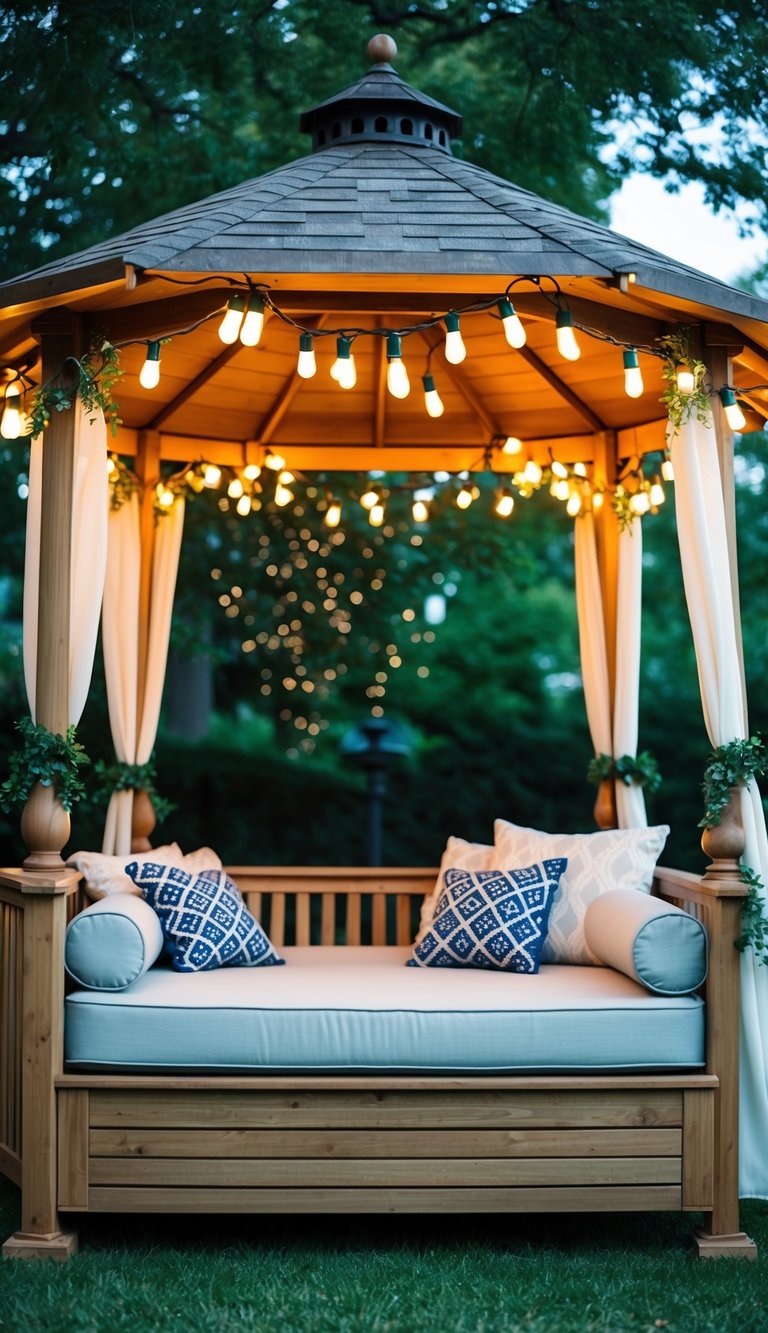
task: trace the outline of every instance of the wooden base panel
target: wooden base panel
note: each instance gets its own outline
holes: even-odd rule
[[[741,1232],[725,1235],[714,1235],[698,1229],[692,1235],[699,1259],[738,1258],[753,1261],[757,1258],[757,1246],[745,1233]]]
[[[3,1260],[13,1259],[36,1260],[46,1259],[64,1262],[78,1251],[78,1237],[76,1232],[60,1232],[47,1236],[38,1236],[22,1233],[16,1233],[5,1242],[2,1248]]]

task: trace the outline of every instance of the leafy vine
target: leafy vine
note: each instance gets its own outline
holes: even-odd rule
[[[70,383],[58,383],[54,380],[38,388],[33,395],[29,416],[30,432],[33,436],[40,434],[49,424],[52,413],[69,410],[77,397],[94,422],[97,413],[101,411],[114,437],[120,425],[119,406],[112,394],[122,374],[119,350],[102,337],[95,337],[88,351],[79,360],[74,358],[63,364],[61,375],[70,364],[75,372]]]
[[[660,788],[662,780],[655,757],[648,751],[644,751],[635,756],[627,754],[617,758],[603,753],[591,759],[587,769],[587,779],[596,786],[606,779],[612,778],[628,786],[634,784],[647,790],[649,795],[655,794]]]
[[[9,757],[9,776],[0,788],[0,808],[7,812],[15,805],[25,803],[37,782],[44,786],[54,786],[58,797],[65,810],[70,812],[73,806],[85,793],[85,787],[79,775],[79,769],[90,762],[83,746],[75,740],[75,726],[70,726],[64,735],[49,731],[45,726],[33,723],[29,717],[14,724],[22,737],[22,745]]]
[[[100,760],[94,766],[94,772],[99,793],[109,796],[115,791],[134,790],[145,790],[151,798],[158,823],[168,816],[176,807],[174,803],[158,794],[156,786],[157,777],[153,755],[150,760],[143,764],[133,764],[123,761],[114,761],[108,764]]]
[[[757,733],[746,740],[736,740],[715,748],[710,754],[702,783],[705,802],[705,814],[698,827],[711,828],[719,824],[723,812],[730,802],[732,787],[748,784],[751,780],[764,775],[768,766],[768,752],[762,737]],[[742,931],[734,945],[741,953],[751,947],[758,961],[768,965],[768,919],[765,908],[765,888],[759,874],[751,867],[741,866],[740,879],[749,887],[742,911]]]
[[[705,364],[690,353],[690,330],[685,327],[660,337],[657,341],[665,355],[661,372],[667,385],[660,399],[667,408],[673,435],[677,435],[684,424],[694,417],[702,424],[710,424],[711,414],[708,390],[705,382],[707,373]],[[692,377],[693,387],[691,392],[684,392],[678,384],[678,373],[681,369],[689,372]]]

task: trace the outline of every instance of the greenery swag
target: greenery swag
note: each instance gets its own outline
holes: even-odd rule
[[[167,817],[176,807],[171,801],[159,795],[156,788],[157,777],[153,755],[145,764],[133,764],[116,760],[109,764],[100,760],[93,766],[99,792],[110,796],[114,791],[133,790],[144,790],[150,795],[158,823]]]
[[[120,367],[119,350],[102,337],[95,337],[86,355],[79,359],[72,358],[63,364],[61,375],[70,365],[77,370],[70,384],[57,384],[55,379],[37,389],[33,396],[29,418],[32,437],[42,433],[49,423],[52,413],[70,409],[78,397],[86,411],[95,414],[100,410],[115,437],[120,426],[119,407],[113,396],[114,387],[124,373]]]
[[[715,748],[710,754],[702,783],[705,802],[705,815],[698,826],[711,829],[719,824],[723,811],[729,805],[732,788],[748,784],[751,780],[763,775],[768,767],[768,754],[762,736],[756,734],[745,740],[736,740]],[[741,879],[748,887],[748,895],[742,911],[742,932],[736,942],[736,948],[742,952],[751,947],[759,961],[768,965],[768,920],[765,913],[765,889],[760,875],[749,866],[741,866]]]
[[[612,778],[628,786],[634,784],[646,789],[650,795],[656,794],[663,781],[655,757],[648,751],[644,751],[635,756],[627,754],[617,758],[603,753],[591,759],[587,769],[587,779],[596,786],[606,779]]]
[[[45,786],[54,786],[58,797],[65,810],[70,812],[74,804],[84,796],[85,789],[79,775],[79,769],[90,762],[83,747],[75,740],[75,726],[70,726],[64,735],[52,732],[42,725],[37,725],[28,717],[14,724],[23,738],[21,746],[9,759],[9,776],[0,788],[0,807],[7,812],[15,805],[25,803],[37,782]]]
[[[703,424],[710,424],[711,418],[709,392],[706,382],[707,369],[704,363],[692,355],[690,349],[690,329],[683,327],[656,340],[665,355],[662,372],[667,385],[660,400],[666,405],[673,435],[677,435],[682,425],[694,417]],[[690,371],[693,377],[694,388],[692,393],[683,393],[678,384],[678,372],[681,368]]]

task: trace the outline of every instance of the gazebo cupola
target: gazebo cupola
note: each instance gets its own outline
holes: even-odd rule
[[[390,36],[379,34],[368,43],[368,53],[374,65],[362,79],[303,113],[299,128],[312,135],[314,152],[343,143],[389,141],[415,143],[451,154],[451,139],[461,132],[462,116],[407,84],[399,76],[390,63],[397,55],[397,45]]]

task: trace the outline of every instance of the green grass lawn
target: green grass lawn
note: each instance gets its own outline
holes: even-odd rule
[[[768,1203],[744,1203],[742,1224],[764,1250],[757,1263],[696,1261],[688,1244],[692,1219],[670,1214],[627,1216],[359,1218],[92,1218],[81,1228],[82,1251],[66,1265],[13,1262],[0,1265],[0,1330],[54,1330],[66,1333],[154,1333],[296,1330],[336,1333],[431,1330],[466,1333],[524,1330],[542,1333],[665,1329],[672,1333],[768,1330]],[[3,1183],[0,1187],[0,1227],[6,1236],[18,1225],[18,1192]]]

